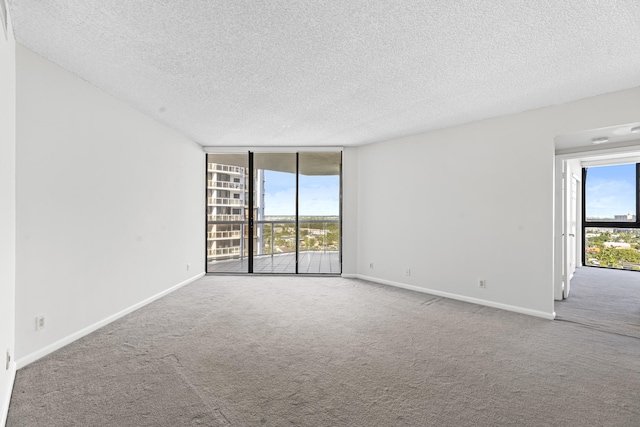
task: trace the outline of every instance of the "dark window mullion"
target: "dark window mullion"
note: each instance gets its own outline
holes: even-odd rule
[[[636,217],[635,224],[640,226],[640,197],[638,192],[640,188],[640,163],[636,163],[636,186],[635,190],[636,206],[636,213],[635,211]]]
[[[248,273],[253,273],[253,247],[254,219],[253,215],[254,205],[254,153],[249,151],[248,154],[248,221],[248,234],[247,238],[248,254]]]
[[[587,226],[586,215],[586,193],[587,181],[586,183],[587,175],[587,168],[583,167],[582,170],[582,198],[581,202],[582,208],[582,237],[581,241],[582,245],[581,258],[583,266],[586,266],[586,230]],[[565,178],[565,192],[567,183],[566,176]],[[562,218],[563,223],[565,222],[565,218]]]
[[[295,233],[296,237],[295,260],[295,274],[299,274],[299,260],[300,256],[299,252],[300,248],[299,241],[300,240],[299,235],[299,154],[300,153],[296,152],[296,184],[295,207]]]
[[[342,274],[342,249],[343,229],[342,214],[343,192],[343,171],[342,167],[343,163],[343,153],[344,152],[340,151],[340,160],[339,175],[340,173],[339,184],[339,237],[338,246],[339,256],[340,274]]]

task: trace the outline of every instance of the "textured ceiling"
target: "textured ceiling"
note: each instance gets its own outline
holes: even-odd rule
[[[404,1],[391,0],[307,1],[241,0],[227,1],[179,0],[8,0],[18,42],[71,71],[154,118],[174,128],[203,145],[357,145],[559,103],[640,85],[640,2],[636,0],[542,0],[538,1],[474,0],[438,0]]]

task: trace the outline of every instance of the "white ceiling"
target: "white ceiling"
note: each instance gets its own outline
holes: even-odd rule
[[[636,0],[528,0],[439,0],[405,1],[389,0],[309,1],[245,0],[224,1],[186,0],[8,0],[17,41],[203,145],[303,146],[308,145],[357,145],[574,100],[613,91],[640,86],[640,2]]]
[[[631,146],[638,146],[640,143],[640,122],[636,122],[608,127],[583,130],[583,131],[568,134],[558,135],[555,138],[555,146],[557,154],[564,154],[578,151],[607,149],[612,147]],[[593,139],[607,138],[607,142],[595,145],[593,143]]]

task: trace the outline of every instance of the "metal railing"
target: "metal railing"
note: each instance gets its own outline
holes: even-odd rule
[[[224,222],[228,223],[243,222],[243,215],[218,215],[210,214],[206,217],[208,217],[208,221],[211,223],[217,223]]]
[[[268,221],[255,221],[256,227],[260,232],[262,240],[257,249],[257,255],[272,255],[282,253],[294,252],[296,245],[295,221],[287,220],[270,220]],[[333,232],[327,226],[331,224],[339,225],[339,220],[301,220],[298,222],[299,230],[299,251],[321,251],[323,252],[339,250],[339,231],[337,226],[334,235],[330,234]],[[322,228],[314,227],[309,226],[313,224],[322,224]],[[290,247],[282,244],[278,244],[277,239],[282,243],[290,242]],[[285,228],[292,228],[289,234],[283,232]]]
[[[222,231],[208,232],[208,238],[211,239],[237,239],[241,237],[241,231],[239,230],[235,230],[233,231]]]
[[[296,235],[295,228],[296,222],[292,220],[260,220],[254,222],[254,257],[271,256],[296,252]],[[333,252],[339,250],[339,220],[331,220],[321,219],[319,220],[302,220],[298,221],[299,229],[299,241],[298,248],[300,252]],[[245,258],[244,248],[247,237],[241,229],[233,231],[208,232],[209,239],[241,238],[241,245],[234,254],[241,259]],[[243,220],[241,216],[227,215],[209,215],[209,225],[246,225],[247,221]],[[229,253],[223,253],[213,254],[209,249],[209,257],[229,255]],[[322,224],[322,227],[312,226]],[[334,225],[333,230],[328,227]]]
[[[216,188],[231,189],[235,189],[242,190],[245,186],[241,183],[225,181],[209,180],[208,181],[208,188]]]
[[[208,197],[207,200],[207,204],[210,205],[223,205],[227,206],[229,205],[238,206],[243,205],[243,201],[241,199],[229,198],[212,197]]]
[[[240,247],[231,247],[227,248],[214,248],[208,249],[208,255],[209,257],[213,257],[227,255],[227,256],[232,255],[237,255],[241,253]]]
[[[217,171],[233,173],[240,174],[244,174],[244,168],[235,166],[216,164],[209,163],[207,168],[208,172],[217,172]]]

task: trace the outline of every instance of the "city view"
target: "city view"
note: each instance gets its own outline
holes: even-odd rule
[[[621,225],[621,223],[635,224],[637,220],[636,212],[636,164],[622,164],[624,165],[603,166],[587,168],[585,187],[586,226],[585,231],[585,265],[634,270],[640,270],[640,229]],[[590,222],[599,222],[600,227],[589,227]],[[608,227],[601,223],[616,223],[616,226]]]
[[[640,270],[640,229],[619,229],[595,228],[587,227],[585,230],[585,265],[614,268],[622,268],[636,270]]]

